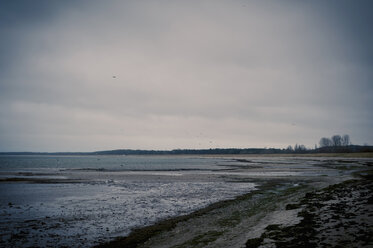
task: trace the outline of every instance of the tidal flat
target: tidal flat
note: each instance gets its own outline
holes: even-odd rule
[[[262,237],[269,225],[277,225],[283,227],[298,225],[302,220],[302,208],[287,209],[289,205],[301,200],[307,193],[349,180],[371,168],[373,158],[311,157],[194,156],[61,156],[37,157],[33,156],[11,157],[0,157],[0,214],[1,246],[31,247],[29,246],[79,247],[244,247],[252,240]]]

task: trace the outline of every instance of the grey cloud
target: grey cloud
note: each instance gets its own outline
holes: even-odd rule
[[[244,1],[95,1],[59,2],[39,1],[22,5],[19,0],[20,5],[4,6],[3,11],[11,22],[0,33],[8,39],[0,43],[4,53],[0,66],[3,78],[0,83],[0,109],[2,117],[0,123],[0,150],[87,150],[121,148],[150,148],[154,149],[215,146],[225,147],[284,146],[297,142],[312,146],[320,137],[340,133],[349,133],[355,143],[372,142],[371,131],[373,117],[369,108],[372,104],[372,74],[369,24],[372,20],[367,10],[368,1],[352,7],[346,0],[339,3],[318,1],[304,3],[289,1],[282,2]]]

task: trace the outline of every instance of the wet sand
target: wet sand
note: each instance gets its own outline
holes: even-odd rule
[[[219,202],[189,215],[168,219],[152,226],[135,230],[127,237],[119,238],[109,243],[99,245],[98,247],[236,247],[345,247],[346,244],[353,245],[347,247],[372,247],[372,196],[366,192],[372,189],[372,184],[366,173],[371,167],[371,161],[357,171],[353,162],[350,167],[336,163],[334,158],[333,161],[326,161],[323,166],[331,168],[339,168],[346,176],[305,178],[299,177],[261,179],[260,186],[258,190],[232,200]],[[352,181],[353,175],[348,176],[347,170],[359,178]],[[293,241],[296,246],[290,246]]]

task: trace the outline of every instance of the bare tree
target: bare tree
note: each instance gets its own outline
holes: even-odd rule
[[[342,137],[339,135],[335,135],[331,137],[333,147],[334,146],[341,146],[342,144]]]
[[[320,147],[327,147],[332,146],[333,143],[331,139],[324,137],[320,139],[319,143]]]
[[[295,144],[294,149],[295,152],[303,152],[307,150],[307,149],[304,145],[300,144],[301,145]]]
[[[341,140],[342,146],[349,146],[351,144],[349,135],[345,134],[346,135],[343,135]]]

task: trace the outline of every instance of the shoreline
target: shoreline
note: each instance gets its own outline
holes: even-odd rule
[[[234,158],[251,157],[249,158],[256,157],[264,158],[266,157],[273,158],[277,157],[292,158],[298,158],[296,157],[304,158],[308,158],[306,157],[313,158],[373,158],[373,152],[361,152],[357,153],[295,153],[273,154],[227,154],[205,155],[201,155],[199,156],[214,157],[221,157]],[[173,156],[180,156],[178,155],[170,155]],[[191,156],[198,156],[196,155],[188,155]]]
[[[185,244],[177,247],[194,247],[194,246],[203,243],[205,238],[210,240],[219,238],[223,232],[227,232],[233,227],[239,224],[239,222],[246,222],[254,220],[258,224],[263,217],[274,212],[278,215],[284,209],[286,205],[295,200],[301,198],[305,193],[313,191],[317,186],[308,184],[296,185],[299,180],[290,181],[283,179],[271,179],[264,182],[253,191],[230,200],[219,201],[189,214],[170,218],[163,220],[152,225],[132,230],[128,236],[124,237],[119,237],[112,241],[94,246],[95,248],[140,247],[162,247],[167,240],[169,233],[183,233],[178,229],[193,228],[196,222],[200,224],[204,223],[208,223],[209,227],[204,226],[202,229],[207,228],[206,237],[201,237],[201,242],[194,240],[185,240]],[[216,223],[221,226],[224,231],[210,230],[208,229],[216,229],[208,222],[212,219],[217,220]],[[240,209],[250,207],[250,211],[239,213]],[[280,222],[284,221],[282,216],[279,216]],[[324,181],[324,186],[329,184]],[[247,237],[247,232],[243,234]],[[249,238],[245,237],[245,241]]]
[[[287,230],[298,225],[302,225],[302,218],[303,208],[294,208],[294,202],[304,202],[312,192],[320,192],[329,188],[337,187],[351,181],[351,179],[345,178],[338,181],[328,180],[320,182],[310,182],[292,187],[290,185],[296,181],[292,182],[288,180],[278,179],[266,180],[252,192],[239,196],[234,199],[217,202],[187,215],[179,216],[163,220],[153,225],[136,229],[131,232],[127,237],[119,237],[112,241],[94,246],[96,248],[137,247],[237,247],[258,247],[268,235],[268,227],[281,227]],[[355,176],[360,177],[362,172],[358,172]],[[373,174],[370,170],[369,175]],[[353,179],[357,181],[362,179]]]
[[[182,222],[186,222],[191,219],[207,214],[212,211],[224,208],[228,206],[247,199],[252,197],[257,194],[262,194],[266,190],[273,188],[274,184],[279,184],[279,182],[273,183],[259,186],[258,189],[246,194],[240,195],[233,199],[220,201],[186,215],[177,216],[165,219],[158,222],[153,225],[139,228],[132,230],[128,236],[124,237],[120,237],[110,242],[93,246],[96,248],[104,248],[127,247],[137,247],[147,241],[151,238],[163,232],[168,231],[176,227],[176,225]]]

